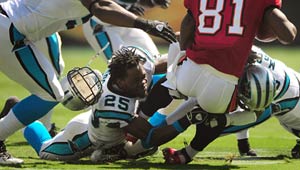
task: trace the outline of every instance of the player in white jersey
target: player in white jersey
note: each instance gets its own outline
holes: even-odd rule
[[[239,126],[232,125],[226,127],[222,134],[223,135],[233,133],[252,127],[265,121],[271,117],[271,116],[275,116],[279,121],[282,126],[290,132],[299,137],[299,132],[298,134],[300,128],[298,111],[299,107],[299,97],[300,87],[299,83],[300,77],[299,73],[288,67],[283,63],[279,60],[273,59],[265,53],[260,49],[253,45],[252,49],[252,53],[250,56],[255,63],[262,66],[270,71],[275,80],[276,84],[276,88],[275,95],[273,99],[272,104],[266,108],[262,114],[257,118],[256,122],[245,125]],[[177,151],[171,148],[167,148],[164,152],[165,158],[167,163],[176,164],[182,164],[187,163],[192,160],[193,156],[202,149],[197,149],[197,142],[200,142],[196,135],[190,145],[182,149]],[[292,156],[299,158],[300,148],[297,144],[292,151]],[[194,150],[194,155],[187,154],[187,150]],[[248,100],[249,103],[254,99]],[[255,94],[254,91],[247,94],[251,93]]]
[[[143,99],[147,94],[147,87],[150,86],[151,78],[155,70],[154,64],[149,57],[141,49],[134,47],[124,47],[116,52],[109,65],[109,69],[103,76],[103,92],[98,102],[90,110],[79,115],[72,119],[63,130],[52,139],[41,123],[35,122],[25,128],[24,132],[24,136],[37,152],[40,158],[52,160],[75,160],[91,154],[96,149],[104,150],[112,147],[117,148],[130,147],[131,143],[126,143],[124,129],[128,129],[128,132],[140,130],[135,128],[134,122],[141,120],[146,121],[141,118],[137,118],[136,112],[138,100]]]
[[[19,129],[29,124],[38,119],[47,113],[63,99],[64,93],[59,81],[59,74],[63,71],[61,65],[63,63],[60,57],[60,50],[57,48],[53,49],[55,57],[51,58],[47,57],[48,51],[42,49],[39,45],[39,41],[43,41],[47,37],[54,36],[53,40],[58,44],[59,39],[53,33],[72,28],[85,22],[93,15],[105,22],[119,26],[140,28],[153,35],[161,37],[170,42],[176,41],[174,34],[169,26],[165,22],[146,20],[131,13],[112,1],[108,0],[53,0],[49,1],[45,0],[10,0],[5,2],[0,3],[0,38],[1,44],[0,68],[2,72],[15,81],[26,88],[32,95],[22,100],[10,110],[7,116],[0,120],[0,141],[3,141]],[[6,150],[1,153],[7,153]],[[30,107],[33,105],[37,107]]]
[[[105,60],[109,60],[111,57],[113,52],[119,49],[123,46],[133,45],[138,46],[149,51],[152,55],[159,55],[159,51],[151,38],[145,31],[138,29],[134,28],[130,28],[115,26],[104,22],[100,20],[93,16],[89,21],[83,24],[83,32],[88,42],[93,49],[98,53],[102,48]],[[165,8],[169,7],[170,0],[141,0],[137,1],[125,0],[115,0],[115,2],[119,4],[123,7],[129,11],[134,13],[137,15],[142,16],[145,9],[152,8],[158,6]]]

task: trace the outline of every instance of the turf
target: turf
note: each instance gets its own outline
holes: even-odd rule
[[[78,169],[82,170],[99,169],[210,169],[208,170],[235,169],[241,170],[248,169],[253,169],[258,170],[265,169],[276,170],[289,169],[294,170],[300,168],[300,160],[291,159],[290,154],[291,149],[295,144],[295,137],[283,129],[274,117],[268,121],[250,130],[250,140],[252,148],[256,150],[259,156],[255,159],[251,158],[245,158],[239,157],[235,135],[229,135],[218,139],[211,144],[202,152],[197,155],[193,162],[187,165],[174,166],[165,164],[160,151],[153,156],[131,162],[125,161],[119,161],[113,164],[97,165],[93,164],[87,159],[83,159],[72,163],[68,163],[57,161],[50,161],[40,160],[34,151],[26,142],[20,131],[7,139],[7,147],[10,153],[17,157],[24,159],[25,163],[20,166],[0,166],[0,170],[19,169],[37,169],[42,170],[59,169],[70,170]],[[75,66],[85,66],[89,61],[93,55],[93,51],[89,48],[84,47],[79,48],[63,47],[63,54],[67,70]],[[300,50],[296,48],[280,47],[264,47],[263,49],[274,58],[282,60],[289,66],[298,71],[300,70],[300,57],[299,59]],[[0,104],[1,109],[7,97],[14,95],[23,98],[29,94],[26,90],[0,73],[0,85],[1,89]],[[66,123],[74,116],[81,112],[72,112],[59,105],[54,109],[53,120],[59,128],[63,128]],[[184,146],[185,141],[190,141],[194,134],[194,128],[190,127],[187,131],[179,136],[174,140],[160,147],[160,149],[169,146],[176,148],[180,148]],[[106,66],[103,60],[97,58],[92,62],[91,67],[104,71]],[[162,53],[166,51],[166,48],[161,48]]]

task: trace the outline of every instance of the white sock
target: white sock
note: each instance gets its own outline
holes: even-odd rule
[[[256,113],[252,111],[251,111],[240,110],[233,112],[229,114],[226,114],[227,124],[228,125],[232,125],[239,126],[248,124],[253,123],[257,120],[257,118]]]
[[[129,156],[135,156],[137,154],[147,150],[148,149],[145,149],[142,145],[141,140],[139,140],[133,144],[131,142],[127,142],[124,147],[124,148]]]
[[[246,130],[243,130],[239,132],[236,133],[237,140],[249,138],[249,129],[244,129]]]
[[[192,160],[193,158],[199,151],[198,151],[194,149],[189,145],[185,148],[187,153]]]
[[[0,119],[0,140],[2,141],[4,140],[13,134],[17,131],[24,127],[25,127],[15,116],[12,110],[11,108],[9,112],[4,118]]]

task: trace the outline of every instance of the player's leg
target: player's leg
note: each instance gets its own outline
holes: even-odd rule
[[[124,44],[124,43],[119,34],[119,33],[111,29],[114,26],[108,26],[97,19],[98,18],[92,17],[88,22],[83,25],[83,32],[86,39],[90,45],[96,53],[100,52],[102,50],[104,55],[103,55],[106,62],[111,59],[113,52],[121,48]]]
[[[182,61],[182,64],[177,67],[176,74],[176,81],[177,89],[184,95],[197,98],[198,103],[202,109],[210,113],[218,113],[223,114],[227,111],[228,112],[234,110],[237,106],[230,103],[234,103],[236,99],[235,94],[235,88],[238,79],[228,75],[219,72],[210,66],[202,65],[197,64],[187,58],[186,60]],[[192,69],[194,73],[190,74]]]
[[[24,131],[24,136],[32,147],[33,147],[41,159],[54,160],[70,161],[74,161],[91,154],[93,150],[93,145],[89,139],[87,132],[88,127],[88,123],[90,112],[86,112],[77,116],[70,121],[64,129],[63,131],[59,132],[56,136],[51,139],[51,137],[46,128],[40,123],[35,122],[29,126],[26,127]]]
[[[41,118],[39,120],[40,122],[44,124],[44,125],[47,129],[51,136],[54,137],[57,133],[58,129],[55,124],[55,123],[52,122],[52,120],[53,110],[51,110]]]
[[[6,116],[11,108],[20,101],[19,100],[16,96],[12,96],[8,98],[5,103],[3,108],[2,109],[2,110],[0,114],[0,119]]]
[[[21,159],[15,158],[13,157],[7,152],[5,143],[3,142],[5,141],[0,141],[0,164],[19,164],[23,163],[23,160]],[[1,118],[6,116],[11,108],[16,104],[18,103],[19,99],[16,97],[11,97],[7,99],[3,109],[2,108],[1,114]]]
[[[38,49],[39,49],[47,56],[53,67],[54,69],[55,67],[56,72],[59,77],[61,76],[65,66],[64,61],[61,54],[61,41],[60,37],[58,33],[55,33],[50,36],[35,43]],[[53,111],[51,110],[44,116],[40,119],[39,119],[45,126],[52,137],[56,135],[58,129],[52,121],[52,119]]]
[[[256,152],[252,149],[251,150],[250,144],[248,138],[249,140],[249,129],[246,129],[236,133],[238,149],[241,156],[257,156]]]
[[[19,129],[31,123],[37,118],[39,118],[45,114],[50,110],[58,103],[57,100],[61,100],[64,94],[57,77],[58,75],[56,70],[45,55],[37,47],[34,43],[28,42],[28,44],[14,49],[14,53],[11,52],[14,46],[11,42],[18,40],[24,36],[21,34],[8,22],[1,20],[0,28],[1,32],[0,39],[3,43],[1,47],[0,66],[1,71],[10,78],[26,88],[28,90],[35,95],[30,96],[23,100],[22,100],[9,111],[8,115],[0,120],[0,128],[1,126],[0,139],[2,141]],[[36,109],[42,109],[39,111]]]

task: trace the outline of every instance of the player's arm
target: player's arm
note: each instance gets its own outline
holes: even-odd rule
[[[105,22],[115,25],[127,27],[133,27],[134,23],[137,18],[137,16],[130,12],[125,9],[116,3],[110,0],[81,0],[82,4],[93,14],[102,21]]]
[[[172,28],[168,26],[168,24],[164,22],[148,20],[138,17],[134,14],[130,12],[111,0],[81,0],[81,2],[90,12],[92,14],[104,22],[118,26],[125,27],[132,27],[141,29],[148,33],[162,38],[169,42],[176,42],[175,34],[173,32]]]
[[[162,55],[164,56],[158,57],[155,61],[155,70],[154,74],[162,74],[167,72],[167,55]]]
[[[276,8],[269,8],[265,13],[263,23],[266,28],[271,30],[275,35],[279,41],[283,44],[289,44],[293,42],[296,36],[297,32],[297,30],[294,24],[290,22],[284,13],[280,10]]]
[[[150,147],[154,146],[158,146],[163,144],[171,140],[176,137],[179,133],[172,125],[169,125],[156,128],[153,128],[149,122],[145,119],[141,117],[137,117],[132,120],[130,124],[122,128],[128,133],[129,133],[135,137],[144,141],[144,144]]]
[[[189,10],[183,19],[181,24],[180,33],[180,47],[183,51],[184,50],[191,45],[194,39],[194,37],[195,23],[191,13],[190,14]]]
[[[141,117],[135,117],[127,126],[123,127],[124,130],[128,133],[129,133],[139,139],[144,139],[146,138],[148,133],[151,129],[152,127],[150,123],[145,119]]]
[[[171,2],[171,0],[140,0],[139,3],[144,6],[151,7],[151,8],[156,6],[160,6],[162,8],[168,8]]]

